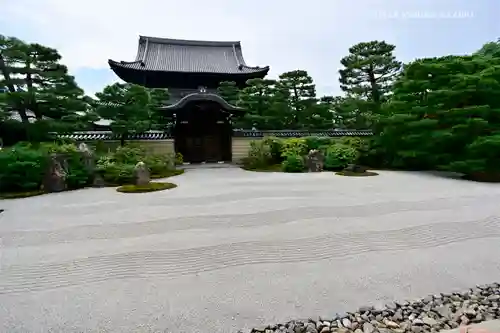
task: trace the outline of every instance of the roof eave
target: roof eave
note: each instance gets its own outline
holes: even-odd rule
[[[188,103],[196,101],[210,101],[215,102],[221,105],[225,110],[230,111],[236,111],[240,112],[244,111],[244,109],[233,105],[229,103],[224,99],[216,94],[206,93],[193,93],[184,97],[178,101],[174,104],[165,106],[160,108],[160,110],[167,111],[178,110],[184,108]]]
[[[150,70],[145,68],[143,69],[132,68],[126,65],[130,64],[141,63],[141,61],[137,61],[127,62],[122,61],[118,62],[108,58],[108,63],[111,69],[119,76],[121,76],[117,73],[116,69],[121,68],[128,69],[126,70],[141,71],[153,72],[172,73],[195,74],[218,75],[228,75],[243,76],[247,75],[258,74],[267,75],[270,69],[270,66],[258,67],[242,66],[251,70],[251,71],[247,72],[243,71],[231,73],[215,72],[183,72],[177,71],[155,70]]]

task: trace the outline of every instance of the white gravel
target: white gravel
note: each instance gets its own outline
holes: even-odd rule
[[[174,190],[144,194],[120,194],[111,189],[89,189],[17,200],[0,201],[0,235],[1,239],[0,304],[0,332],[231,332],[260,325],[351,310],[367,304],[383,304],[389,300],[414,298],[433,293],[460,290],[478,284],[497,281],[500,276],[500,185],[476,183],[445,178],[430,174],[381,171],[379,176],[360,178],[336,176],[331,173],[306,174],[254,173],[235,169],[190,169],[183,175],[168,179],[180,185]]]

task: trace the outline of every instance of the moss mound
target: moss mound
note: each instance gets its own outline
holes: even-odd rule
[[[42,190],[38,190],[36,191],[19,192],[9,193],[4,193],[0,194],[0,199],[11,199],[24,198],[41,195],[47,193]]]
[[[338,171],[340,172],[336,172],[336,175],[346,176],[357,177],[374,176],[378,175],[378,173],[369,171],[361,172],[343,171]]]
[[[117,191],[123,193],[142,193],[158,191],[170,189],[177,187],[177,185],[172,183],[160,182],[151,182],[146,185],[124,185],[117,188]]]

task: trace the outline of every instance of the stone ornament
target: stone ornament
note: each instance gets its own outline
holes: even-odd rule
[[[309,172],[319,172],[323,171],[324,161],[324,157],[323,153],[319,150],[313,149],[314,150],[310,150],[306,158],[306,163]]]
[[[144,162],[141,161],[136,164],[135,169],[135,185],[145,185],[149,184],[150,180],[150,173],[148,168]]]
[[[49,164],[47,172],[45,176],[43,185],[46,192],[60,192],[66,190],[67,186],[66,185],[66,181],[67,173],[58,158],[56,154],[50,155]]]

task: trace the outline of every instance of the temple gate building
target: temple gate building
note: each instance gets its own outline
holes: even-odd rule
[[[243,88],[248,80],[254,78],[265,78],[270,67],[251,67],[245,63],[240,42],[201,41],[170,39],[140,36],[135,62],[108,60],[110,67],[123,81],[151,88],[167,88],[170,94],[170,101],[163,109],[175,122],[173,132],[175,151],[183,155],[185,161],[190,163],[232,161],[232,134],[231,117],[244,115],[244,110],[230,104],[216,93],[219,84],[224,81],[234,81],[239,88]]]

